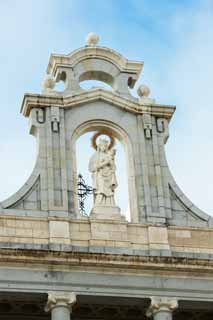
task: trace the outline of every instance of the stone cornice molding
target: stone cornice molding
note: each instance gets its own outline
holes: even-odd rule
[[[53,75],[55,72],[57,67],[68,67],[73,68],[75,65],[84,60],[92,58],[103,60],[105,60],[115,65],[121,72],[134,73],[138,79],[144,64],[142,61],[137,61],[129,60],[124,57],[120,54],[114,50],[104,47],[95,47],[85,46],[74,51],[67,55],[53,54],[50,57],[49,63],[47,69],[48,74],[52,73]]]
[[[22,104],[21,109],[21,113],[26,117],[28,117],[32,108],[43,108],[50,107],[54,105],[61,108],[70,108],[90,102],[96,101],[100,100],[111,104],[130,112],[137,114],[143,114],[148,113],[155,116],[160,117],[166,118],[170,120],[175,111],[176,107],[171,105],[154,104],[146,105],[139,104],[137,100],[120,96],[112,91],[107,90],[98,88],[99,89],[93,89],[86,91],[81,92],[78,94],[72,96],[52,95],[30,94],[25,94]]]
[[[33,248],[33,245],[28,245],[28,249],[23,249],[24,245],[14,244],[10,244],[10,249],[1,248],[0,261],[2,267],[5,266],[9,268],[23,265],[27,268],[32,268],[33,264],[38,269],[42,270],[47,268],[47,266],[54,266],[54,271],[65,271],[70,270],[70,266],[79,269],[88,270],[88,268],[95,268],[107,271],[108,270],[120,270],[138,274],[138,271],[148,274],[156,274],[157,271],[162,277],[166,273],[173,275],[186,277],[190,273],[194,278],[199,277],[212,277],[213,271],[213,261],[197,259],[172,257],[164,257],[160,256],[161,252],[159,250],[159,256],[136,256],[130,255],[112,254],[108,253],[104,254],[96,253],[80,253],[76,251],[71,254],[72,248],[66,245],[65,249],[69,252],[65,252],[62,246],[52,246],[54,251],[49,251],[49,245],[45,249],[43,244],[40,250],[37,248]]]
[[[151,304],[146,314],[148,318],[155,314],[159,312],[173,312],[178,306],[178,301],[176,298],[164,297],[151,297]]]
[[[46,305],[45,310],[47,312],[51,311],[54,308],[59,307],[61,306],[69,308],[71,311],[72,305],[74,305],[76,301],[76,297],[75,293],[71,292],[72,293],[66,292],[49,292],[48,296],[48,300]]]

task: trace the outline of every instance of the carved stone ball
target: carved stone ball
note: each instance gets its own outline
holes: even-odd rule
[[[49,74],[47,74],[44,79],[42,84],[44,89],[50,89],[52,90],[55,86],[55,80],[53,76]]]
[[[89,46],[93,46],[97,45],[97,44],[99,41],[99,36],[95,33],[92,32],[88,34],[86,38],[86,44]]]
[[[148,97],[150,93],[150,89],[145,85],[140,85],[138,88],[137,92],[140,97]]]

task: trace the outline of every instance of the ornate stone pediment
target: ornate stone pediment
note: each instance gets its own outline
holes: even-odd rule
[[[76,188],[77,184],[75,150],[76,140],[87,131],[107,130],[124,145],[126,154],[128,177],[131,222],[143,224],[182,225],[192,226],[197,225],[212,226],[212,219],[193,205],[182,193],[174,181],[167,164],[164,146],[169,136],[169,123],[175,110],[175,106],[160,104],[149,98],[150,89],[144,85],[140,85],[138,91],[139,98],[132,95],[130,90],[138,79],[144,62],[128,60],[113,50],[95,45],[92,43],[67,55],[52,54],[47,69],[48,74],[44,81],[42,94],[25,94],[20,112],[30,120],[30,131],[38,140],[38,153],[36,166],[31,176],[24,186],[13,196],[1,203],[3,210],[30,210],[31,214],[36,210],[46,214],[54,212],[56,216],[61,214],[74,218],[82,218],[79,213]],[[88,79],[103,81],[110,85],[112,89],[96,88],[85,90],[80,87],[80,82]],[[59,92],[54,89],[56,83],[60,80],[64,81],[65,87],[64,92]]]

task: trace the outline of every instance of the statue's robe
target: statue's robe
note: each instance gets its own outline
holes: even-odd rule
[[[114,203],[114,190],[117,186],[117,182],[115,174],[115,165],[113,160],[111,154],[99,151],[98,152],[97,150],[91,158],[89,164],[89,171],[92,172],[93,187],[94,193],[95,195],[100,194],[104,195],[107,199],[111,197],[112,199],[111,203]],[[100,165],[104,165],[100,168],[99,167]]]

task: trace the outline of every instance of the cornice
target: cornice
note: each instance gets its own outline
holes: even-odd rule
[[[132,113],[137,114],[143,114],[148,113],[155,116],[160,117],[167,118],[169,121],[175,111],[176,107],[172,105],[152,104],[140,104],[137,99],[128,98],[117,94],[115,92],[106,90],[101,88],[97,88],[89,90],[85,91],[82,91],[74,95],[64,96],[66,95],[53,94],[49,95],[39,94],[25,94],[22,104],[21,109],[21,113],[26,117],[28,117],[32,108],[44,108],[52,106],[55,106],[66,109],[74,107],[91,102],[100,100],[118,107]]]
[[[108,61],[114,64],[121,72],[125,72],[134,73],[139,77],[141,71],[144,63],[141,61],[128,60],[120,54],[114,50],[104,47],[99,46],[93,47],[89,46],[85,46],[74,51],[67,55],[53,54],[50,57],[49,63],[47,69],[47,73],[54,73],[58,66],[68,66],[72,68],[80,62],[87,59],[99,59]]]
[[[60,270],[67,267],[90,268],[94,268],[103,270],[103,268],[110,271],[117,269],[132,273],[137,272],[161,274],[166,274],[171,276],[174,274],[182,276],[185,274],[190,274],[195,277],[205,277],[212,276],[213,272],[213,261],[207,260],[171,257],[152,256],[137,256],[110,254],[92,253],[72,252],[50,251],[42,250],[18,249],[0,249],[0,258],[1,266],[7,265],[11,267],[20,266],[24,263],[25,267],[29,266],[30,268],[34,265],[42,267],[43,266],[50,265],[56,269],[60,268]]]

